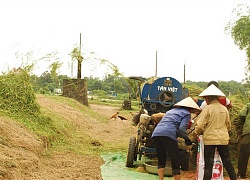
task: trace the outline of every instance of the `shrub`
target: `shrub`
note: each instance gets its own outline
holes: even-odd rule
[[[19,73],[12,72],[0,76],[0,109],[10,111],[8,112],[14,113],[18,113],[20,112],[31,115],[39,114],[40,112],[40,108],[36,100],[35,94],[33,90],[32,84],[30,82],[30,77],[28,73],[24,71],[20,71]]]

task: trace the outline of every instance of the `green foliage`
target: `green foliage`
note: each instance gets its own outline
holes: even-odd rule
[[[21,71],[17,73],[11,72],[5,75],[0,76],[0,109],[10,111],[8,112],[20,114],[20,112],[31,115],[35,115],[40,113],[39,109],[40,109],[39,105],[37,104],[35,96],[32,85],[30,82],[30,77],[26,71]]]
[[[59,84],[58,72],[57,72],[60,68],[62,65],[63,64],[58,61],[55,61],[57,62],[53,62],[50,66],[51,70],[50,74],[51,72],[51,77],[53,81],[53,82]]]
[[[12,118],[21,123],[30,129],[34,132],[40,137],[45,137],[48,141],[52,140],[56,133],[58,135],[58,129],[54,125],[50,117],[45,116],[41,113],[40,108],[35,95],[32,84],[30,82],[30,76],[25,70],[21,70],[17,72],[10,72],[7,74],[0,76],[0,111],[1,115],[7,116]]]
[[[49,71],[45,71],[40,77],[38,77],[35,75],[31,75],[30,79],[31,83],[33,86],[35,93],[46,94],[52,94],[54,90],[55,89],[60,88],[58,89],[63,89],[62,86],[63,79],[68,79],[70,78],[65,75],[58,75],[56,79],[56,81],[54,81],[50,72]]]
[[[111,88],[107,85],[108,88],[107,88],[103,89],[103,84],[101,80],[97,77],[89,76],[91,77],[87,78],[87,88],[89,91],[98,90],[102,89],[106,91],[111,91],[109,88]]]
[[[246,73],[246,79],[245,79],[248,84],[249,80],[250,62],[250,10],[249,6],[246,5],[248,4],[238,4],[238,5],[233,11],[236,15],[235,14],[236,17],[231,20],[225,28],[225,31],[229,33],[233,39],[235,44],[239,47],[240,50],[244,50],[246,52],[247,60],[248,64],[247,65],[245,75]]]
[[[101,81],[99,78],[95,78],[91,77],[87,78],[87,87],[89,91],[98,90],[103,90],[107,92],[107,94],[113,91],[119,94],[126,94],[134,93],[135,95],[134,89],[136,89],[137,88],[134,82],[128,78],[124,77],[118,77],[114,75],[110,74],[107,74]]]
[[[101,97],[106,97],[107,96],[107,92],[103,90],[93,90],[92,94],[93,92],[93,94],[98,96]]]
[[[25,71],[23,70],[17,73],[13,72],[0,76],[0,112],[1,116],[7,116],[17,121],[29,129],[33,132],[43,141],[46,148],[50,147],[50,148],[58,150],[69,150],[74,151],[78,153],[84,153],[88,154],[96,150],[92,148],[91,152],[87,152],[91,149],[91,142],[96,140],[86,135],[84,132],[76,131],[76,127],[70,122],[59,115],[56,115],[51,108],[41,108],[37,102],[36,96],[33,90],[33,86],[30,82],[30,75]],[[83,110],[88,108],[81,105],[80,108],[78,102],[73,100],[60,97],[60,100],[63,104],[72,102],[72,106],[76,108]],[[0,139],[2,144],[6,143],[4,138]],[[90,117],[95,117],[97,113],[93,113]],[[100,117],[97,117],[100,121],[104,120]],[[82,151],[82,150],[86,148],[86,151]],[[59,98],[57,95],[55,98]],[[86,112],[84,115],[86,116]]]
[[[138,82],[137,82],[134,80],[127,78],[126,79],[127,85],[129,94],[129,98],[127,99],[136,99],[137,98],[136,95],[138,88]]]
[[[219,89],[223,91],[227,96],[236,95],[241,95],[246,96],[246,92],[248,91],[248,86],[245,85],[247,84],[243,84],[235,81],[218,81],[219,85]],[[207,83],[209,82],[199,82],[187,81],[184,86],[189,89],[190,95],[193,96],[197,96],[207,87]]]
[[[250,15],[248,16],[243,16],[239,18],[236,22],[234,27],[233,27],[231,32],[232,38],[233,38],[236,45],[239,46],[240,51],[241,50],[245,50],[247,58],[248,63],[246,69],[246,74],[248,77],[248,73],[250,69]],[[247,76],[246,80],[249,81],[249,79]]]
[[[219,83],[219,87],[227,96],[234,95],[242,94],[243,93],[244,95],[245,91],[247,91],[244,85],[245,84],[242,84],[232,80],[233,81],[226,81],[228,82],[222,81],[217,82]]]
[[[200,87],[194,83],[188,82],[190,83],[187,83],[183,86],[188,89],[189,93],[190,96],[193,97],[197,97],[204,89]]]
[[[80,63],[83,61],[83,55],[82,57],[81,52],[79,48],[74,48],[71,53],[70,56],[71,54],[72,60],[75,59]]]
[[[233,143],[238,143],[240,136],[238,133],[239,128],[237,124],[239,112],[248,101],[248,98],[243,94],[237,94],[239,95],[234,95],[229,97],[231,101],[233,104],[233,108],[229,110],[230,117],[232,126],[230,133],[230,142]]]
[[[232,36],[236,45],[238,45],[241,50],[246,49],[247,53],[247,55],[250,55],[250,35],[249,37],[250,31],[249,33],[250,27],[250,16],[242,16],[236,21],[235,25],[232,29],[231,34],[232,32]],[[250,58],[249,58],[250,56],[248,56],[249,60]]]

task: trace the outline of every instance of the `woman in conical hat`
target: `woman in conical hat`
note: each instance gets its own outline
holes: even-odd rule
[[[213,84],[212,84],[204,90],[199,96],[204,98],[207,104],[199,115],[197,119],[197,123],[193,132],[194,134],[198,135],[202,135],[204,144],[204,158],[205,162],[204,173],[204,179],[212,179],[212,172],[214,161],[214,156],[216,147],[218,151],[223,163],[223,165],[226,169],[229,175],[231,180],[235,180],[237,179],[235,171],[230,159],[228,146],[229,140],[229,134],[228,132],[231,126],[231,122],[227,108],[220,103],[218,99],[220,97],[225,97],[225,94]]]
[[[201,93],[200,94],[199,96],[201,97],[210,96],[225,97],[225,94],[213,84],[212,84],[209,86]]]
[[[188,97],[184,99],[175,104],[174,107],[181,107],[179,106],[190,108],[191,111],[199,111],[201,110],[197,104],[194,100],[193,98],[189,97]]]
[[[231,101],[226,97],[220,97],[219,100],[219,102],[225,106],[229,109],[233,107],[233,105]],[[212,84],[214,84],[218,89],[219,87],[219,86],[218,82],[214,81],[210,81],[209,83],[208,81],[207,87],[208,87]],[[207,101],[203,101],[200,106],[201,110],[202,109],[207,105],[206,102]]]
[[[178,144],[177,140],[178,136],[186,140],[185,141],[186,145],[192,145],[192,143],[188,136],[186,129],[187,129],[189,121],[191,117],[190,111],[200,111],[199,107],[191,97],[187,97],[174,105],[175,108],[171,109],[172,110],[167,111],[161,120],[157,125],[152,134],[152,140],[155,146],[157,154],[158,160],[158,170],[159,180],[163,180],[164,176],[164,171],[166,163],[166,153],[170,157],[172,168],[172,173],[175,180],[180,180],[180,166],[181,164],[179,154]]]

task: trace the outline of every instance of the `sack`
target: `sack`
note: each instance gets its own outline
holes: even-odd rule
[[[214,161],[213,172],[212,179],[210,180],[221,180],[225,179],[223,177],[223,166],[222,161],[218,152],[216,148],[215,152]]]
[[[158,124],[161,120],[165,114],[166,113],[156,113],[151,115],[151,120],[156,124]]]
[[[151,119],[149,115],[145,114],[141,114],[140,117],[140,123],[145,126],[148,127],[149,124]]]
[[[198,144],[197,161],[196,175],[196,180],[203,180],[204,172],[204,164],[205,166],[204,157],[204,143],[202,137],[202,135],[201,134],[198,138]],[[214,164],[212,172],[213,173],[212,178],[211,180],[224,180],[223,173],[223,166],[222,161],[216,148],[214,159]]]
[[[131,124],[134,126],[137,126],[140,120],[140,117],[141,113],[137,113],[134,115],[133,116],[131,120]]]

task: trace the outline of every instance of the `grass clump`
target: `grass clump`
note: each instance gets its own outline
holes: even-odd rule
[[[20,115],[24,114],[27,115],[36,115],[40,113],[40,109],[39,106],[36,101],[35,95],[33,90],[32,85],[30,82],[30,77],[28,73],[24,71],[21,72],[17,74],[13,72],[0,76],[0,109],[8,111],[11,113],[17,113]]]
[[[48,116],[43,115],[41,112],[41,108],[38,103],[36,97],[35,93],[34,93],[32,84],[30,82],[30,75],[24,70],[16,72],[11,72],[4,74],[0,76],[0,115],[8,117],[14,119],[24,125],[29,129],[33,131],[39,137],[44,141],[46,141],[45,144],[51,144],[49,143],[59,135],[57,134],[62,134],[60,128],[56,127],[52,119]]]

